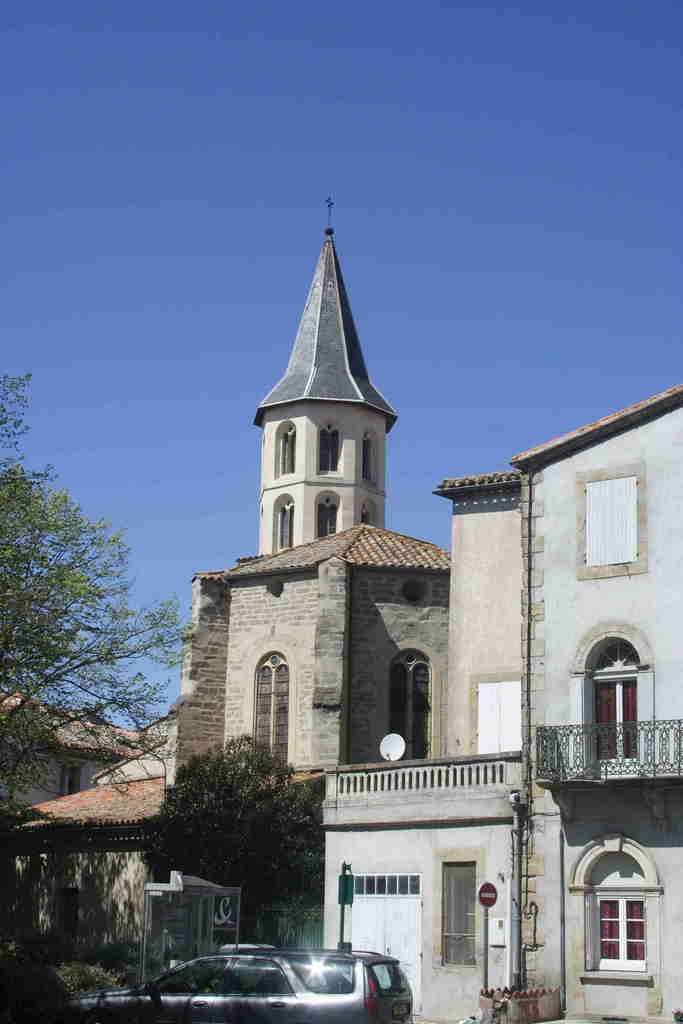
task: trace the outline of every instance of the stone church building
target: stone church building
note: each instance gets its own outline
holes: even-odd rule
[[[184,667],[177,716],[179,763],[195,752],[233,736],[250,733],[299,770],[378,760],[379,740],[391,730],[405,735],[409,758],[440,755],[445,739],[441,697],[447,682],[449,554],[436,545],[384,530],[386,440],[397,414],[370,381],[353,319],[332,234],[328,229],[286,372],[258,407],[255,421],[261,428],[260,554],[240,560],[234,568],[200,573],[194,580],[193,614],[195,633]]]

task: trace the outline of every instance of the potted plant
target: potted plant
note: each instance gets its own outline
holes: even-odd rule
[[[679,1022],[683,1022],[683,1009],[679,1008],[673,1009],[673,1020]]]

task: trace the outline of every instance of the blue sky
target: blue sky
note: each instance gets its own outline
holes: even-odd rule
[[[34,373],[27,451],[33,462],[51,462],[87,512],[126,529],[139,603],[175,593],[187,604],[193,571],[220,567],[256,550],[259,432],[252,424],[254,409],[284,369],[322,238],[327,193],[333,193],[338,247],[371,376],[400,414],[389,443],[388,527],[448,546],[449,508],[430,492],[442,477],[503,468],[514,453],[681,381],[681,6],[675,3],[575,2],[368,4],[177,2],[37,2],[7,3],[0,14],[0,66],[3,371]]]

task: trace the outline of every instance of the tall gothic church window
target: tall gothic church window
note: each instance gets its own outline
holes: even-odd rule
[[[319,457],[318,464],[319,472],[335,472],[338,470],[339,456],[339,431],[329,425],[320,431],[319,438]]]
[[[285,660],[278,654],[270,654],[262,661],[257,670],[256,683],[255,739],[258,744],[269,750],[280,763],[286,764],[288,759],[289,691],[289,669]]]
[[[406,742],[406,758],[411,759],[421,759],[429,757],[430,740],[431,678],[429,662],[425,655],[418,651],[403,651],[394,661],[391,667],[389,685],[389,731],[402,735]]]

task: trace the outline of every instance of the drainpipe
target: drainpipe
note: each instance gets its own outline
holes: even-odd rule
[[[563,1014],[566,1010],[566,919],[565,894],[565,842],[563,824],[560,822],[559,837],[559,859],[560,891],[560,1009]]]
[[[524,817],[526,808],[520,792],[516,791],[511,793],[509,797],[513,812],[512,851],[513,873],[511,882],[512,894],[511,935],[511,987],[513,991],[519,991],[522,987],[522,881]]]

